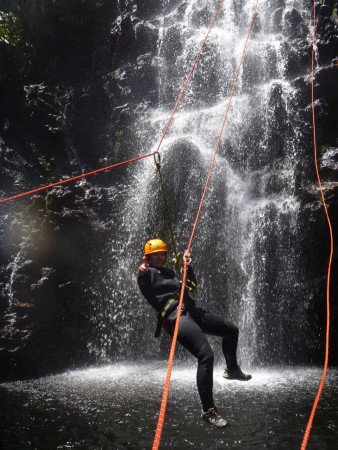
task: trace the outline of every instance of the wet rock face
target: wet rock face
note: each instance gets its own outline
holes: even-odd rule
[[[321,5],[317,5],[317,56],[318,66],[316,70],[314,88],[317,147],[317,154],[320,176],[326,202],[333,231],[337,229],[338,225],[337,155],[338,147],[337,137],[338,133],[337,117],[338,109],[337,76],[338,78],[337,51],[338,27],[336,2],[331,1]],[[325,319],[325,301],[328,259],[330,251],[329,244],[329,230],[314,167],[313,148],[299,164],[301,184],[299,195],[302,201],[302,213],[300,226],[303,230],[303,257],[305,270],[310,274],[307,290],[303,293],[311,297],[308,303],[308,315],[318,318],[312,334],[323,334]],[[335,305],[338,293],[333,280],[337,278],[337,242],[335,242],[331,276],[331,294],[332,298],[331,319],[331,339],[335,341],[338,337],[338,311]],[[311,89],[309,77],[294,81],[303,102],[304,112],[312,110],[309,102]],[[338,363],[337,355],[331,351],[330,361],[333,365]],[[308,131],[308,142],[312,142],[312,127]],[[313,357],[315,360],[315,349],[313,349]]]
[[[302,18],[299,12],[294,9],[291,9],[293,10],[287,12],[284,19],[285,21],[285,27],[286,35],[291,39],[301,38],[305,38],[308,32],[308,28],[307,27],[304,23]]]
[[[132,108],[126,102],[138,101],[141,94],[139,86],[146,91],[154,88],[152,81],[153,77],[147,56],[150,48],[156,45],[157,35],[153,27],[134,17],[135,7],[131,2],[115,2],[97,1],[74,9],[75,2],[42,7],[42,2],[29,2],[22,7],[21,2],[5,2],[4,9],[16,13],[22,19],[23,39],[31,39],[32,48],[36,46],[37,55],[30,54],[35,68],[21,76],[15,77],[9,89],[0,82],[1,111],[0,116],[0,189],[2,198],[126,159],[135,149],[128,144],[128,127],[132,117]],[[114,233],[111,215],[118,214],[119,182],[123,168],[117,173],[101,173],[94,183],[83,181],[37,194],[15,202],[2,205],[2,219],[0,227],[0,287],[2,300],[0,306],[0,324],[3,331],[0,340],[0,379],[4,380],[37,376],[92,361],[95,356],[88,351],[88,343],[91,339],[91,306],[100,300],[91,292],[98,259],[102,259],[109,236]],[[57,34],[53,27],[47,30],[43,27],[45,13],[49,23],[55,19],[66,33]],[[123,82],[125,70],[128,74],[128,85]]]
[[[73,190],[60,188],[50,191],[46,197],[39,196],[34,197],[30,206],[16,218],[26,229],[21,238],[19,251],[13,260],[10,251],[7,251],[7,259],[1,267],[2,291],[2,298],[6,300],[6,304],[2,304],[1,317],[3,332],[0,345],[0,355],[1,367],[6,368],[1,375],[2,380],[40,375],[89,361],[91,358],[87,349],[87,341],[90,335],[90,303],[85,293],[87,283],[89,283],[94,269],[92,265],[107,237],[108,232],[97,215],[86,205],[93,200],[84,188]],[[9,229],[6,236],[12,242]]]

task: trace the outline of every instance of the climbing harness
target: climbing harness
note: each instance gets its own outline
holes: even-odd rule
[[[157,323],[155,332],[154,337],[159,337],[161,333],[161,330],[164,325],[164,320],[170,318],[168,319],[172,320],[176,319],[177,315],[173,315],[174,311],[178,308],[179,298],[182,285],[182,280],[180,280],[180,287],[176,294],[170,299],[167,302],[163,308],[162,311],[157,314]],[[186,304],[188,306],[195,305],[194,295],[197,289],[196,284],[191,280],[187,277],[185,285],[185,291],[189,294],[189,298],[185,300],[185,304],[182,305],[181,312],[184,311]],[[189,266],[190,258],[188,258],[187,263]]]
[[[163,322],[168,316],[170,316],[177,306],[178,304],[178,294],[176,298],[169,299],[168,301],[160,313],[158,313],[157,318],[157,324],[154,336],[156,338],[160,336]]]
[[[313,133],[314,159],[315,169],[323,205],[329,230],[330,240],[330,253],[327,272],[326,293],[326,322],[325,345],[325,351],[324,364],[321,378],[318,389],[312,408],[304,434],[301,446],[301,450],[305,450],[306,449],[312,426],[314,417],[323,389],[327,373],[329,353],[330,308],[330,288],[331,270],[334,247],[334,242],[332,226],[328,211],[318,167],[317,150],[316,128],[314,87],[314,72],[316,37],[316,5],[315,0],[313,0],[313,23],[312,46],[311,84],[311,105],[312,115]]]
[[[191,280],[187,278],[185,286],[185,288],[188,292],[190,296],[192,295],[196,292],[197,288],[196,284]],[[190,257],[187,261],[188,265],[190,262]]]

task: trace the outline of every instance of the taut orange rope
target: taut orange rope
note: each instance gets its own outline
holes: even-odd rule
[[[187,263],[188,262],[184,261],[182,284],[178,308],[178,312],[175,325],[169,356],[168,361],[167,372],[163,391],[161,404],[160,408],[158,421],[153,443],[152,450],[158,450],[160,445],[161,438],[163,429],[165,416],[169,393],[171,377],[172,370],[174,358],[175,350],[177,341],[180,317],[183,302],[184,294],[184,290],[186,281],[187,273]]]
[[[224,0],[221,0],[218,5],[215,13],[212,20],[205,37],[197,54],[182,88],[177,100],[170,117],[167,123],[159,143],[156,150],[159,151],[162,143],[171,123],[174,115],[177,109],[182,98],[183,94],[194,71],[196,65],[199,59],[204,48],[209,35],[212,28],[221,8],[223,4]]]
[[[221,0],[219,3],[211,23],[204,39],[192,65],[178,97],[169,119],[165,127],[155,152],[117,164],[109,166],[99,169],[64,180],[44,186],[12,196],[4,199],[0,200],[0,203],[3,203],[19,198],[44,190],[52,187],[60,185],[86,177],[103,171],[109,170],[120,165],[121,165],[154,155],[158,153],[163,141],[172,121],[174,115],[179,105],[188,84],[193,74],[194,70],[204,48],[209,35],[212,28],[222,6],[224,0]],[[119,27],[119,33],[121,32]]]
[[[189,243],[187,249],[190,250],[199,219],[207,190],[211,177],[216,158],[219,148],[221,139],[227,118],[238,79],[243,61],[247,46],[249,38],[251,33],[259,2],[259,0],[256,1],[246,37],[243,49],[240,60],[234,80],[225,114],[223,118],[212,160],[209,169],[204,189],[196,217],[190,237]]]
[[[108,166],[101,168],[82,174],[72,177],[47,185],[28,191],[0,200],[0,203],[4,203],[16,199],[54,187],[58,186],[77,180],[111,169],[117,167],[130,163],[152,156],[153,156],[158,152],[153,152],[148,154],[139,156],[128,160],[124,161]]]
[[[174,332],[171,345],[167,371],[162,398],[157,426],[155,433],[152,450],[158,450],[160,444],[164,423],[164,421],[169,392],[171,375],[175,351],[180,320],[180,315],[183,301],[186,278],[187,261],[184,261],[182,284],[178,309],[178,314],[176,320]],[[242,53],[233,84],[229,100],[219,133],[216,146],[210,167],[202,196],[195,221],[193,227],[187,249],[189,251],[190,249],[206,194],[207,188],[209,184],[216,157],[219,147],[221,138],[231,103],[244,57],[249,37],[251,33],[253,24],[257,11],[259,0],[256,0],[256,2],[249,27],[245,41],[244,47]]]
[[[314,106],[315,101],[314,96],[314,72],[316,36],[316,21],[315,0],[313,0],[313,25],[312,48],[312,59],[311,94],[312,117],[313,129],[314,159],[316,173],[322,201],[329,229],[330,239],[330,253],[327,273],[326,296],[326,324],[325,347],[325,354],[323,371],[318,389],[306,428],[301,446],[301,450],[305,450],[306,449],[312,426],[315,414],[323,388],[328,368],[329,350],[330,309],[330,288],[331,268],[333,256],[334,241],[332,227],[327,206],[325,200],[324,193],[319,172],[317,157],[316,128],[316,124]]]

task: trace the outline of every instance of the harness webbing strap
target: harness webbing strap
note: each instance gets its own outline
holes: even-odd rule
[[[173,304],[177,302],[177,300],[175,299],[170,299],[167,303],[163,309],[160,314],[163,319],[165,318],[170,308]]]
[[[178,299],[178,295],[177,293],[177,298],[173,298],[167,301],[166,305],[164,307],[161,312],[158,313],[157,318],[157,323],[155,332],[154,337],[159,337],[161,333],[162,325],[163,320],[169,315],[170,310],[173,306],[177,304]]]

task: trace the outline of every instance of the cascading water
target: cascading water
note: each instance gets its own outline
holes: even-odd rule
[[[288,57],[286,45],[289,23],[285,18],[294,10],[307,21],[308,15],[302,1],[261,1],[225,128],[213,176],[192,249],[193,261],[200,285],[198,302],[202,307],[211,308],[236,322],[240,329],[240,359],[247,364],[301,361],[302,339],[294,340],[306,326],[298,300],[300,296],[301,276],[299,253],[297,249],[299,202],[295,196],[296,164],[302,153],[302,135],[304,127],[297,109],[297,93],[285,73]],[[213,151],[243,47],[254,4],[250,1],[225,2],[161,149],[163,174],[178,245],[181,250],[187,245]],[[111,355],[124,358],[128,355],[143,357],[158,356],[158,344],[149,338],[155,323],[154,316],[137,290],[136,273],[145,240],[152,234],[169,238],[159,183],[153,161],[147,160],[129,169],[129,183],[123,186],[124,206],[119,217],[114,217],[114,226],[118,231],[111,244],[111,258],[104,279],[106,289],[105,300],[97,307],[96,326],[100,330],[94,347],[105,357]],[[155,81],[158,102],[148,101],[146,93],[136,108],[131,143],[145,153],[155,149],[180,89],[215,11],[214,3],[202,0],[188,2],[163,2],[163,12],[142,26],[158,30],[157,48],[154,53],[138,59],[138,65],[151,67],[157,74]],[[116,77],[122,80],[128,76],[128,72],[117,72]],[[302,33],[309,33],[304,25]]]

